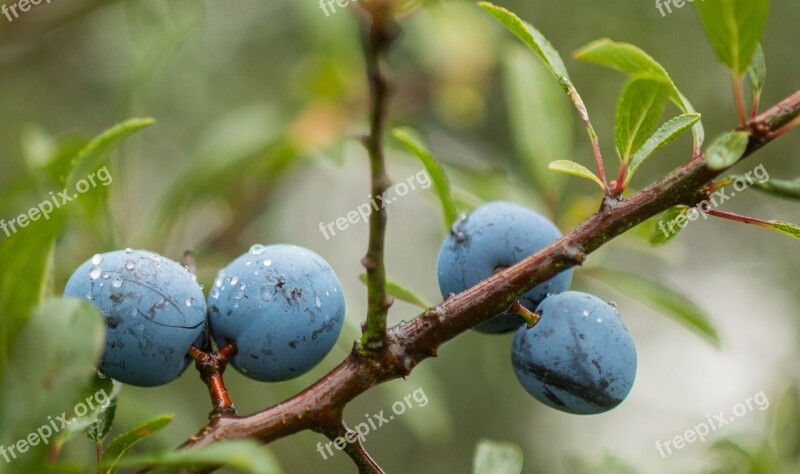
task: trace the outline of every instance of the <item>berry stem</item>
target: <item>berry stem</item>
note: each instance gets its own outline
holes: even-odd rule
[[[541,318],[540,314],[529,310],[529,309],[522,305],[519,300],[516,300],[509,309],[511,313],[512,312],[522,317],[527,323],[528,327],[531,327],[537,324]]]
[[[765,220],[761,219],[748,217],[728,212],[712,209],[707,210],[707,212],[710,215],[732,221],[742,223],[756,225],[764,227],[770,227],[771,223]]]
[[[216,352],[206,352],[194,346],[190,347],[189,354],[195,361],[196,368],[200,373],[201,378],[208,388],[212,403],[213,408],[209,415],[210,420],[220,417],[231,416],[235,416],[236,412],[224,383],[223,375],[231,356],[235,355],[237,350],[234,342],[230,341],[225,346],[221,348]]]

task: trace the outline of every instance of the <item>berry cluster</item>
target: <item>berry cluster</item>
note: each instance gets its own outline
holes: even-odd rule
[[[538,316],[538,323],[529,324],[515,312],[503,312],[474,328],[483,333],[505,333],[516,331],[512,349],[512,363],[517,378],[526,391],[538,400],[556,409],[575,414],[593,414],[605,412],[617,406],[630,393],[636,373],[637,357],[634,343],[615,308],[594,296],[569,290],[573,273],[569,270],[535,286],[522,295],[519,302],[524,308]],[[462,292],[495,273],[514,264],[554,243],[561,235],[553,223],[534,211],[513,203],[493,202],[477,208],[466,218],[456,223],[440,249],[438,264],[438,278],[442,297]]]
[[[319,363],[335,344],[344,322],[345,306],[342,288],[333,270],[325,260],[310,250],[291,245],[256,245],[219,272],[211,289],[207,304],[201,288],[194,275],[178,263],[148,251],[130,249],[95,255],[76,270],[67,283],[64,295],[88,299],[104,314],[107,328],[106,344],[100,369],[109,376],[124,383],[140,386],[158,386],[177,379],[192,361],[187,352],[192,346],[205,347],[206,327],[220,348],[232,341],[238,350],[229,362],[246,376],[263,381],[285,380],[302,375]]]

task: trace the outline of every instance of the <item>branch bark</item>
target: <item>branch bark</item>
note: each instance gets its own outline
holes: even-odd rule
[[[493,275],[472,288],[449,298],[410,321],[390,329],[386,334],[387,346],[377,357],[367,357],[355,348],[342,363],[321,379],[292,398],[252,415],[240,417],[221,417],[213,420],[180,448],[202,447],[223,439],[254,438],[266,443],[308,429],[321,431],[334,420],[340,420],[343,409],[349,402],[375,385],[407,375],[423,360],[435,356],[441,345],[505,309],[517,299],[526,289],[584,261],[588,254],[635,226],[675,205],[694,205],[701,201],[710,182],[726,170],[709,170],[702,159],[694,159],[670,173],[662,179],[626,199],[606,197],[599,211],[555,243],[515,265]],[[744,157],[751,155],[776,137],[773,133],[800,117],[800,90],[747,123],[742,129],[751,135]]]

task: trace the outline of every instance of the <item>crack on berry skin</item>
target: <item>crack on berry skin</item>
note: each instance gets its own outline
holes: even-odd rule
[[[574,379],[553,373],[544,366],[537,364],[525,364],[515,359],[513,366],[518,370],[541,381],[545,384],[577,397],[590,404],[602,408],[611,408],[620,404],[622,400],[608,395],[604,390],[610,385],[610,381],[602,378],[597,386],[584,384]],[[545,391],[545,396],[552,400],[551,396],[547,394],[549,393],[554,396],[546,386]],[[553,401],[560,406],[566,406],[563,402],[559,400],[560,403]]]

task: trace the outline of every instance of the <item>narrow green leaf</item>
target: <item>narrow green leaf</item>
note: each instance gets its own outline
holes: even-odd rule
[[[433,306],[422,298],[418,296],[412,291],[392,281],[386,281],[386,290],[389,295],[397,299],[414,305],[423,309],[427,309]],[[360,280],[365,283],[367,282],[367,275],[363,273],[358,276]]]
[[[800,226],[793,224],[777,220],[772,220],[768,222],[768,228],[785,234],[795,238],[800,239]]]
[[[103,162],[111,151],[122,141],[134,133],[155,123],[155,120],[151,118],[139,118],[127,120],[107,130],[96,137],[87,144],[77,155],[73,160],[71,169],[65,182],[68,187],[72,188],[79,181],[101,166]]]
[[[580,116],[586,127],[591,139],[596,140],[597,136],[589,118],[587,109],[581,97],[569,77],[565,64],[557,51],[545,37],[534,27],[521,19],[511,11],[488,2],[483,1],[478,4],[519,38],[538,55],[555,77],[560,85],[570,98],[578,111]]]
[[[683,228],[676,224],[677,219],[687,213],[690,207],[684,206],[674,206],[653,219],[654,225],[650,239],[650,243],[654,245],[662,245],[673,239]]]
[[[670,120],[661,126],[644,144],[635,154],[630,161],[625,181],[626,187],[638,168],[642,163],[661,149],[676,139],[701,119],[699,114],[684,114]]]
[[[175,469],[180,468],[196,468],[226,466],[251,474],[278,474],[282,472],[276,460],[267,448],[254,441],[222,441],[205,447],[185,450],[174,450],[152,455],[139,456],[126,459],[120,463],[120,467],[149,466]]]
[[[458,218],[458,212],[453,200],[448,178],[444,170],[437,160],[425,146],[416,131],[407,127],[393,129],[392,135],[399,141],[414,155],[420,160],[427,171],[436,189],[443,212],[445,228],[449,230],[452,225]]]
[[[658,123],[669,98],[670,88],[667,83],[654,81],[646,78],[635,78],[628,81],[624,88],[617,107],[615,131],[615,141],[618,153],[622,160],[626,161],[641,148],[658,127]]]
[[[704,0],[695,3],[708,40],[714,49],[720,61],[729,68],[737,76],[741,76],[747,69],[755,51],[763,35],[769,10],[769,0]]]
[[[796,200],[800,200],[800,178],[793,180],[780,180],[772,179],[762,182],[756,181],[752,183],[752,187],[758,190],[768,194],[786,199]],[[731,179],[747,179],[744,177],[736,176],[732,176]]]
[[[764,54],[761,45],[759,44],[756,49],[747,72],[748,72],[748,77],[752,86],[754,96],[759,96],[763,90],[766,80],[766,76],[767,72]]]
[[[518,474],[522,472],[523,462],[523,454],[521,448],[516,444],[483,439],[478,442],[473,460],[473,474]]]
[[[668,287],[661,282],[647,278],[638,273],[632,273],[604,268],[599,268],[592,271],[599,276],[599,280],[615,289],[665,315],[688,328],[716,347],[720,347],[721,343],[720,337],[716,329],[704,311],[692,301],[677,290]]]
[[[686,114],[695,114],[696,111],[690,102],[679,90],[663,67],[654,59],[638,47],[627,43],[621,43],[608,39],[601,39],[588,44],[580,49],[574,54],[574,58],[613,69],[632,77],[644,77],[668,83],[671,89],[670,96],[677,106]],[[694,126],[693,130],[695,147],[699,148],[704,142],[705,134],[702,124],[699,120]]]
[[[563,100],[563,91],[552,79],[550,71],[522,45],[513,45],[503,59],[503,86],[509,118],[510,131],[518,154],[537,191],[546,196],[557,195],[565,181],[546,172],[547,164],[564,156],[571,156],[574,145],[572,118],[572,112],[567,102]]]
[[[9,359],[0,389],[0,445],[9,446],[21,439],[28,439],[33,428],[48,424],[48,417],[65,419],[82,414],[87,405],[78,405],[85,401],[79,399],[83,389],[91,382],[104,345],[104,321],[99,312],[87,302],[79,299],[53,299],[45,301],[35,310],[19,336]],[[35,467],[46,457],[48,449],[46,443],[40,442],[31,446],[28,452],[14,461],[15,472],[37,472]],[[57,439],[58,430],[37,433],[39,441]]]
[[[749,137],[746,132],[727,132],[719,137],[711,144],[706,152],[706,165],[709,169],[718,170],[722,170],[734,165],[743,155],[748,145]]]
[[[121,459],[137,444],[145,438],[157,432],[165,427],[174,419],[175,415],[170,414],[166,415],[161,415],[150,420],[122,434],[111,441],[103,454],[102,463],[103,468],[109,473],[115,472],[120,463]]]
[[[102,375],[98,372],[92,382],[83,390],[79,400],[84,401],[88,399],[93,402],[93,408],[84,416],[71,418],[69,425],[60,433],[55,444],[57,451],[80,433],[85,432],[90,439],[98,443],[102,442],[112,427],[117,405],[117,398],[121,385],[109,378]]]
[[[600,179],[588,169],[582,165],[568,160],[558,160],[549,164],[549,169],[555,171],[569,174],[591,180],[600,186],[601,190],[605,191],[605,187]]]
[[[776,448],[778,456],[784,459],[800,459],[800,392],[797,385],[792,385],[777,399],[772,416],[773,429],[771,434],[772,442]]]

